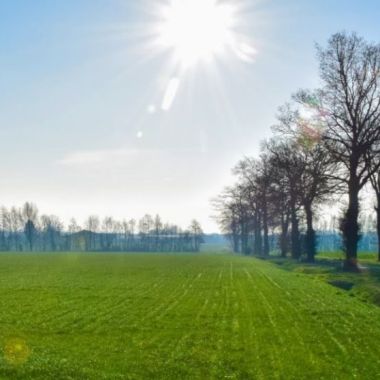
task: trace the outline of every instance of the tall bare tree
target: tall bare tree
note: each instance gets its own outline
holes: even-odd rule
[[[86,250],[93,250],[97,249],[97,244],[96,233],[98,232],[100,225],[100,221],[98,216],[94,215],[88,217],[85,223],[85,228],[87,229],[86,244]]]
[[[278,190],[288,193],[289,199],[290,218],[291,228],[291,251],[293,259],[298,259],[302,256],[302,251],[300,231],[300,217],[299,213],[302,206],[302,188],[300,180],[305,170],[305,162],[301,161],[297,151],[297,147],[294,141],[282,141],[277,139],[273,139],[267,143],[267,148],[271,153],[271,165],[276,168],[275,174],[277,177],[282,179],[283,188]]]
[[[34,245],[37,235],[37,230],[36,226],[38,214],[38,210],[36,206],[32,203],[28,202],[26,202],[23,207],[22,213],[24,220],[25,225],[24,226],[24,231],[28,244],[29,249],[33,252]]]
[[[368,43],[355,34],[338,33],[331,37],[326,48],[318,47],[321,78],[323,82],[323,87],[318,93],[318,107],[325,120],[326,129],[324,135],[331,158],[341,165],[341,171],[334,176],[346,185],[348,194],[348,206],[343,217],[341,227],[344,239],[346,257],[345,269],[358,271],[357,260],[358,243],[360,238],[359,213],[359,193],[378,169],[378,165],[370,168],[366,159],[367,153],[380,143],[380,45]]]
[[[376,228],[378,240],[378,261],[380,261],[380,153],[376,151],[368,153],[368,164],[371,169],[372,174],[370,178],[371,185],[375,195],[375,204],[374,208],[376,213]],[[379,168],[376,170],[372,170],[372,168]]]
[[[322,121],[320,115],[310,103],[306,109],[300,109],[298,104],[288,104],[280,108],[278,118],[280,123],[273,128],[280,140],[284,141],[292,146],[293,165],[297,168],[299,198],[304,211],[306,222],[306,226],[305,247],[308,261],[314,261],[317,248],[317,244],[316,233],[314,227],[314,215],[316,206],[326,201],[333,193],[338,191],[339,187],[336,182],[332,180],[331,175],[337,170],[337,164],[330,159],[326,146],[322,138]],[[301,95],[295,94],[294,99],[302,98],[302,92]]]

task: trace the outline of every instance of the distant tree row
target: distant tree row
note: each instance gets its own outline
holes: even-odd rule
[[[183,230],[177,226],[162,222],[159,214],[154,217],[146,215],[138,221],[133,219],[129,220],[118,221],[109,216],[101,220],[96,216],[89,216],[82,227],[73,218],[66,230],[62,221],[55,215],[39,215],[37,207],[33,204],[26,202],[22,208],[13,207],[9,209],[1,206],[0,213],[0,251],[114,251],[137,252],[198,252],[203,241],[203,232],[199,223],[194,219],[187,230]]]
[[[214,201],[218,214],[217,218],[223,230],[230,238],[235,251],[263,256],[270,255],[270,235],[276,235],[281,255],[285,257],[289,254],[296,260],[305,255],[308,261],[314,261],[317,243],[317,234],[314,226],[316,213],[320,205],[341,202],[344,210],[340,216],[339,225],[346,259],[344,268],[357,271],[358,244],[360,240],[360,195],[363,189],[371,187],[375,196],[375,209],[377,217],[377,233],[380,238],[380,45],[368,43],[355,34],[338,33],[331,37],[326,47],[318,47],[321,87],[315,90],[300,90],[294,94],[289,102],[280,108],[277,117],[278,122],[273,128],[273,137],[263,143],[259,158],[245,157],[234,169],[237,180],[236,185],[228,188]]]

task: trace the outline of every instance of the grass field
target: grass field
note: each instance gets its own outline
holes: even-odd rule
[[[343,255],[339,252],[333,252],[323,253],[317,255],[316,263],[310,264],[288,259],[284,259],[277,257],[271,257],[270,261],[280,266],[281,268],[294,273],[301,273],[310,275],[313,278],[346,290],[348,295],[357,297],[364,302],[375,304],[380,307],[380,264],[376,253],[364,252],[359,252],[359,261],[361,270],[360,274],[347,273],[342,270],[343,264]]]
[[[358,252],[358,257],[361,262],[376,262],[378,258],[378,254],[373,252]],[[336,251],[338,252],[324,252],[318,253],[317,257],[323,259],[335,259],[344,260],[344,253],[342,252]]]
[[[380,379],[380,309],[357,298],[310,275],[283,270],[274,263],[223,254],[176,255],[120,254],[1,254],[0,259],[0,342],[1,346],[0,379],[258,379]]]

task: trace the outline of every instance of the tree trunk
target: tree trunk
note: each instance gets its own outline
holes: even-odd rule
[[[288,251],[288,240],[289,220],[289,214],[284,212],[283,211],[281,218],[281,230],[280,243],[281,257],[286,258]]]
[[[263,226],[264,240],[263,255],[266,257],[268,257],[270,253],[269,241],[268,224],[268,217],[267,206],[266,202],[264,202],[263,209]]]
[[[245,255],[249,255],[248,238],[247,227],[246,222],[242,222],[244,223],[241,223],[241,241],[242,253]]]
[[[232,234],[233,246],[234,253],[239,253],[239,242],[238,235],[235,230],[234,232],[233,230]]]
[[[292,229],[291,232],[291,240],[292,246],[291,248],[292,258],[298,260],[301,256],[301,245],[300,241],[299,224],[296,208],[295,202],[293,201],[291,205],[291,225]]]
[[[255,255],[260,256],[262,255],[262,246],[261,223],[261,217],[260,213],[257,212],[256,214],[255,221],[255,246],[254,251]]]
[[[380,191],[377,195],[377,204],[375,208],[376,213],[377,217],[377,229],[378,247],[378,260],[380,263]]]
[[[341,229],[343,233],[343,237],[346,257],[344,264],[344,270],[356,272],[359,271],[357,257],[358,245],[360,238],[360,233],[359,235],[360,228],[358,220],[359,216],[359,193],[360,187],[358,181],[356,177],[352,176],[349,185],[349,203],[348,208],[346,212],[342,221]]]
[[[313,213],[312,208],[310,204],[305,204],[304,208],[305,210],[307,224],[306,239],[306,245],[307,261],[309,262],[313,262],[315,261],[316,249],[316,235],[313,226]]]
[[[380,172],[378,173],[377,174],[377,179],[375,182],[374,187],[376,194],[377,204],[375,207],[376,212],[377,216],[377,227],[378,247],[378,260],[380,263]]]

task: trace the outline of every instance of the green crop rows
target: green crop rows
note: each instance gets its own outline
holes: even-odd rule
[[[221,254],[175,255],[121,254],[1,254],[0,259],[0,379],[257,379],[380,379],[380,308],[365,303],[341,290],[303,274],[285,271],[273,264],[253,259]]]

